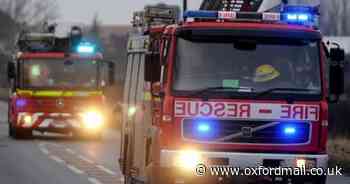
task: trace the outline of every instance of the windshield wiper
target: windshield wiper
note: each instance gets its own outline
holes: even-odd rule
[[[248,87],[239,87],[235,88],[231,87],[209,87],[211,88],[207,88],[195,91],[194,94],[195,95],[203,95],[213,91],[226,90],[228,90],[238,92],[251,92],[255,89]]]
[[[258,98],[261,97],[268,95],[276,91],[291,92],[318,92],[318,90],[309,89],[297,88],[274,88],[258,93],[257,96]]]

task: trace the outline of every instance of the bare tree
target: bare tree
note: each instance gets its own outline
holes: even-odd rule
[[[350,8],[350,1],[346,0],[334,0],[330,1],[321,1],[321,27],[323,32],[327,35],[339,36],[350,35],[350,24],[348,20],[349,15],[350,17],[350,12],[346,11]]]
[[[58,17],[58,5],[56,1],[57,0],[43,0],[45,1],[39,0],[0,0],[0,10],[7,14],[16,22],[20,25],[22,24],[29,25],[39,25],[46,21],[49,21],[54,19]]]

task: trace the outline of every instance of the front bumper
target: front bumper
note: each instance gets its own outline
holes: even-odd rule
[[[234,167],[245,168],[249,168],[263,166],[264,160],[278,160],[282,163],[281,167],[295,167],[296,160],[301,158],[306,159],[311,159],[316,161],[316,168],[327,168],[328,164],[328,154],[290,154],[268,153],[243,153],[233,152],[235,153],[229,152],[219,152],[199,151],[199,153],[204,160],[212,158],[223,158],[229,160],[229,165]],[[171,168],[176,167],[175,161],[180,153],[180,151],[168,150],[162,150],[160,157],[160,168]],[[202,164],[201,162],[197,164]]]
[[[26,129],[30,129],[42,131],[66,132],[71,131],[81,131],[83,130],[89,132],[94,132],[102,130],[105,126],[105,120],[97,120],[95,122],[93,118],[88,125],[81,116],[76,114],[62,113],[19,113],[17,119],[16,127]],[[26,122],[26,118],[29,120]],[[90,127],[87,126],[90,125]]]

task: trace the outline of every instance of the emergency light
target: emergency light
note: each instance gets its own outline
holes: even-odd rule
[[[296,128],[291,126],[288,126],[284,128],[284,134],[287,135],[295,135],[296,133]]]
[[[205,123],[201,123],[197,126],[199,127],[197,128],[199,132],[204,132],[202,133],[206,132],[209,132],[210,131],[210,127],[209,124]]]
[[[249,21],[274,22],[292,24],[306,25],[311,26],[315,26],[318,13],[317,9],[313,7],[301,6],[284,6],[281,12],[266,12],[262,13],[256,12],[246,12],[224,11],[209,11],[205,10],[193,11],[188,11],[184,13],[184,19],[190,18],[194,19],[211,20],[218,20],[241,21]]]
[[[212,137],[215,133],[215,129],[217,129],[213,126],[215,126],[215,122],[208,120],[198,120],[194,125],[194,131],[193,133],[197,136],[205,139],[208,138]]]
[[[91,54],[95,52],[95,45],[90,44],[92,43],[85,42],[80,44],[77,47],[77,51],[78,53],[87,54]]]
[[[283,21],[286,22],[290,23],[299,24],[311,23],[313,22],[316,15],[318,14],[316,9],[312,7],[304,6],[285,6],[282,11],[283,16],[282,17]]]

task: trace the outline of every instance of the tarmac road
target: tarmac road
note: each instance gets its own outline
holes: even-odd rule
[[[0,101],[0,184],[113,184],[123,183],[123,178],[118,167],[117,162],[119,151],[120,136],[118,131],[106,131],[102,142],[95,141],[73,140],[68,137],[56,135],[35,135],[33,139],[29,140],[14,140],[8,137],[7,112],[7,105]],[[339,176],[329,177],[328,184],[350,184],[350,178]]]

